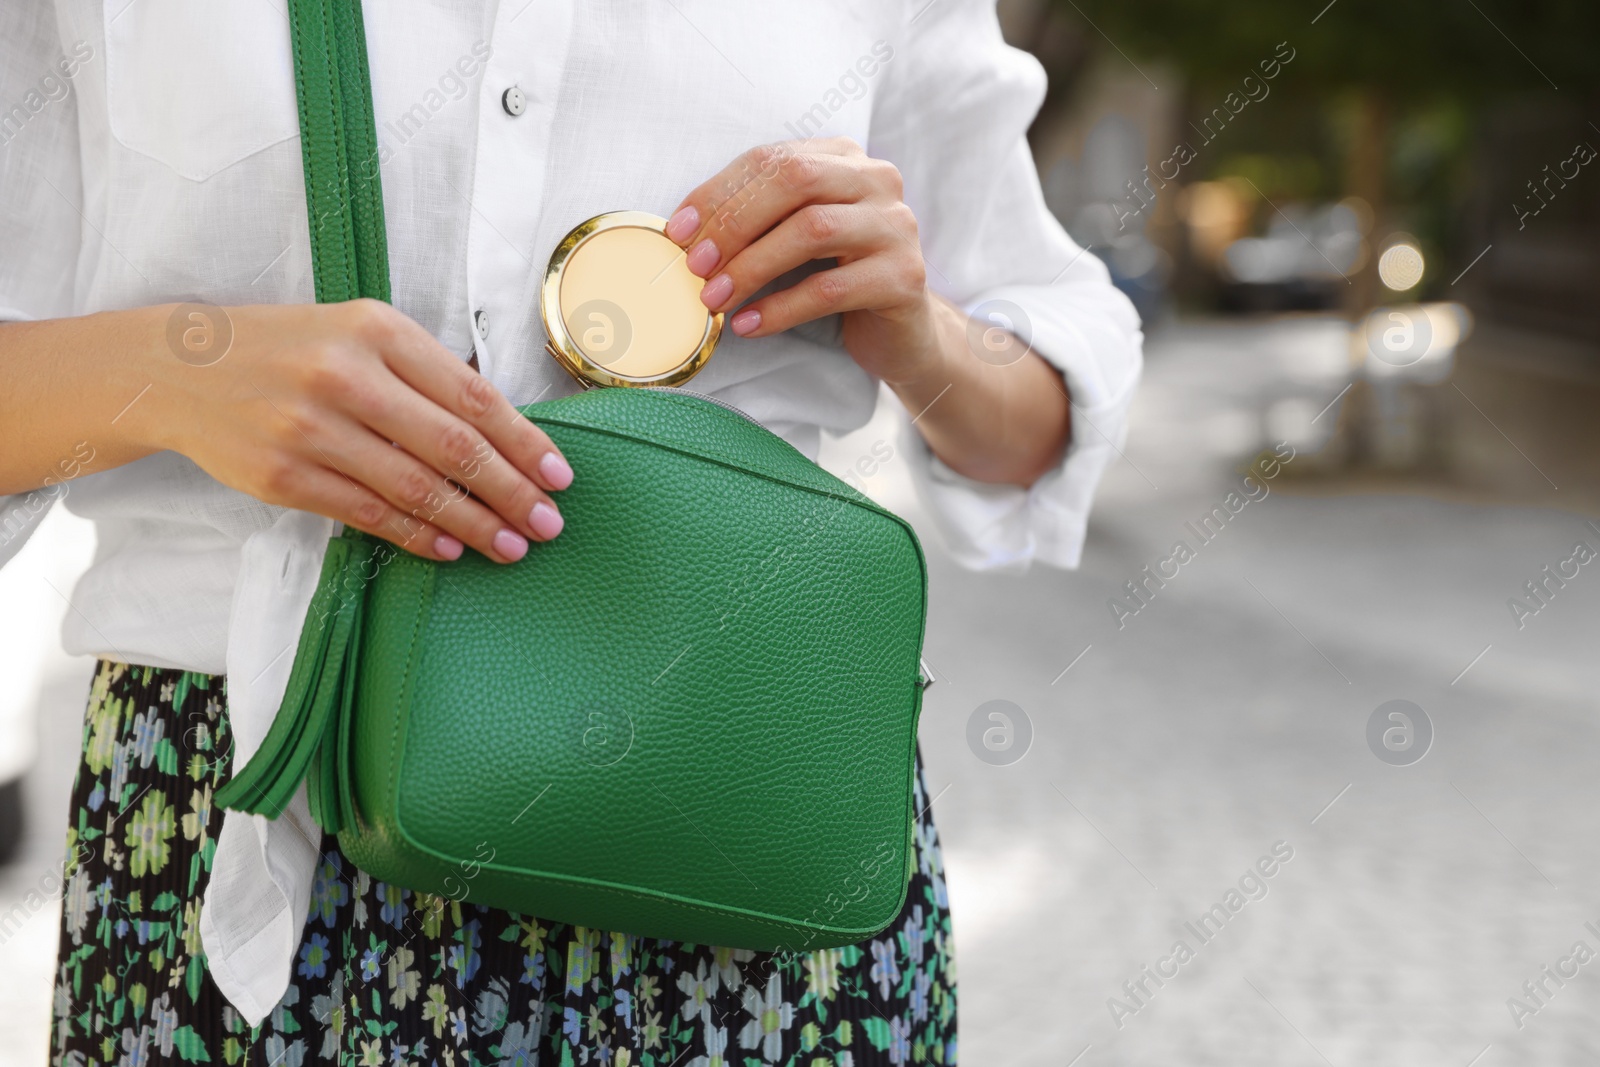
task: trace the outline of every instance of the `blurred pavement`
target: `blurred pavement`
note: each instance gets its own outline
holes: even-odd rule
[[[1600,566],[1585,566],[1519,631],[1506,602],[1583,540],[1600,547],[1578,512],[1595,515],[1593,402],[1600,389],[1558,353],[1541,363],[1506,336],[1466,351],[1453,386],[1438,387],[1454,471],[1360,477],[1321,468],[1307,447],[1354,420],[1362,387],[1310,422],[1350,381],[1344,328],[1336,319],[1306,318],[1170,326],[1154,333],[1126,456],[1107,475],[1081,571],[978,576],[955,569],[927,534],[933,586],[927,660],[940,680],[929,690],[921,737],[946,854],[957,931],[963,1063],[978,1065],[1405,1065],[1587,1064],[1600,1049],[1600,983],[1583,969],[1516,1024],[1506,1002],[1583,941],[1600,953],[1600,862],[1584,844],[1600,837],[1600,724],[1597,719]],[[34,826],[24,860],[0,879],[0,915],[10,911],[59,859],[89,668],[57,656],[40,704],[41,760],[28,781]],[[0,1064],[43,1063],[57,914],[53,900],[0,943]],[[1187,528],[1238,487],[1246,463],[1283,432],[1300,438],[1296,457],[1121,628],[1106,602],[1194,533]],[[1427,756],[1410,767],[1382,763],[1365,740],[1369,715],[1394,697],[1419,704],[1437,732]],[[968,716],[994,698],[1018,704],[1034,730],[1027,755],[1007,767],[981,762],[967,746]],[[1293,857],[1246,890],[1256,896],[1205,944],[1187,929],[1278,844]],[[887,406],[869,427],[829,446],[825,461],[840,470],[896,434]],[[897,458],[866,484],[885,503],[914,512]],[[1160,989],[1145,976],[1181,937],[1195,953]],[[1153,996],[1129,997],[1123,983],[1142,980]],[[1126,1006],[1117,1025],[1106,1002],[1115,996]]]
[[[1518,1029],[1505,1002],[1582,940],[1600,951],[1600,861],[1586,845],[1600,832],[1600,726],[1597,717],[1600,568],[1586,567],[1519,631],[1506,602],[1583,540],[1600,548],[1600,532],[1557,506],[1593,508],[1596,480],[1567,482],[1594,463],[1596,382],[1566,379],[1570,361],[1507,380],[1505,367],[1531,361],[1519,338],[1465,350],[1457,378],[1483,412],[1443,385],[1453,477],[1294,477],[1315,462],[1304,450],[1120,630],[1107,601],[1159,560],[1232,488],[1291,398],[1317,397],[1312,415],[1350,381],[1344,328],[1336,319],[1309,317],[1156,330],[1125,459],[1107,475],[1081,571],[986,577],[961,572],[933,553],[933,608],[927,658],[942,680],[930,689],[921,733],[949,868],[960,967],[963,1062],[976,1065],[1192,1065],[1393,1064],[1399,1067],[1591,1063],[1600,1045],[1600,985],[1583,972]],[[1432,750],[1412,767],[1381,763],[1364,738],[1370,713],[1394,697],[1421,705],[1437,730]],[[967,717],[997,697],[1022,706],[1036,731],[1031,750],[1013,766],[987,766],[966,747]],[[1186,930],[1281,840],[1295,855],[1206,945]],[[1183,938],[1196,956],[1140,1006],[1122,991]],[[1112,1021],[1111,996],[1138,1010]],[[1437,499],[1395,493],[1419,486]]]

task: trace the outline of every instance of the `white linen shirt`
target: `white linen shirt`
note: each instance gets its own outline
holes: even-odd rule
[[[723,0],[417,0],[365,5],[394,303],[465,360],[476,350],[482,372],[517,405],[574,391],[574,384],[546,354],[537,305],[543,268],[555,244],[576,222],[612,209],[669,213],[689,190],[752,146],[805,135],[847,135],[901,169],[934,289],[966,309],[999,299],[1023,310],[1035,348],[1064,373],[1075,405],[1073,442],[1061,465],[1028,489],[978,484],[954,474],[917,442],[911,465],[921,496],[959,561],[974,567],[1077,564],[1093,488],[1119,444],[1141,361],[1139,320],[1097,259],[1075,246],[1046,210],[1024,134],[1044,95],[1045,74],[1033,58],[1002,43],[992,0],[817,0],[779,5]],[[314,300],[289,29],[283,0],[36,0],[0,8],[0,320],[42,319],[190,299],[223,305]],[[267,505],[219,484],[182,455],[164,453],[71,482],[66,506],[97,523],[99,552],[75,590],[63,637],[70,652],[227,675],[236,768],[259,746],[281,698],[332,521]],[[319,837],[301,792],[282,820],[227,813],[202,911],[201,934],[214,981],[251,1025],[261,1021],[285,990],[303,927]],[[846,433],[871,417],[878,388],[839,345],[837,318],[761,340],[726,337],[693,387],[734,404],[814,458],[823,432]],[[0,562],[14,552],[53,494],[0,497]],[[502,99],[515,86],[527,101],[518,115]]]

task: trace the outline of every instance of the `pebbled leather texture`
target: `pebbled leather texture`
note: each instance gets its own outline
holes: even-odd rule
[[[772,433],[715,403],[668,391],[610,388],[525,407],[568,457],[579,476],[560,498],[566,529],[510,566],[472,554],[446,565],[420,559],[352,529],[331,541],[280,710],[261,748],[215,795],[220,806],[278,816],[304,779],[315,818],[358,866],[388,883],[593,928],[739,948],[800,950],[849,944],[885,929],[902,906],[911,864],[912,782],[926,598],[925,560],[911,527],[817,467]],[[359,0],[289,0],[318,301],[389,296],[383,213]]]
[[[356,824],[340,832],[341,847],[357,864],[385,881],[592,927],[746,948],[817,948],[853,942],[883,929],[899,911],[906,885],[925,596],[924,560],[911,529],[754,424],[692,397],[607,389],[526,408],[581,473],[560,501],[568,523],[562,535],[507,567],[473,555],[445,565],[396,554],[369,583],[354,718]]]

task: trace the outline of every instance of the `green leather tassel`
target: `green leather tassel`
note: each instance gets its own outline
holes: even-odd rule
[[[345,662],[338,711],[331,736],[324,744],[325,751],[331,747],[334,757],[337,810],[340,828],[354,827],[359,816],[355,802],[352,770],[353,750],[351,735],[353,723],[365,606],[365,597],[354,603],[354,617],[344,653]]]
[[[372,546],[365,541],[341,537],[330,541],[316,593],[309,608],[284,700],[260,749],[216,794],[217,803],[224,808],[278,817],[289,803],[302,780],[307,778],[311,811],[318,824],[332,834],[353,822],[354,808],[348,771],[348,733],[353,693],[355,660]]]
[[[352,541],[344,572],[345,596],[341,599],[340,614],[328,643],[326,662],[307,728],[320,738],[308,780],[308,795],[312,816],[323,829],[332,835],[355,825],[356,815],[350,766],[351,752],[349,738],[352,722],[368,566],[374,553],[371,543]]]

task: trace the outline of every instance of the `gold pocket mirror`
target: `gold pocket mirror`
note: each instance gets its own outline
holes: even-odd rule
[[[674,386],[690,380],[708,360],[720,336],[724,315],[710,313],[698,297],[705,281],[688,271],[684,250],[665,235],[666,219],[644,212],[618,210],[588,219],[569,232],[553,251],[543,281],[540,306],[550,354],[585,386]]]

